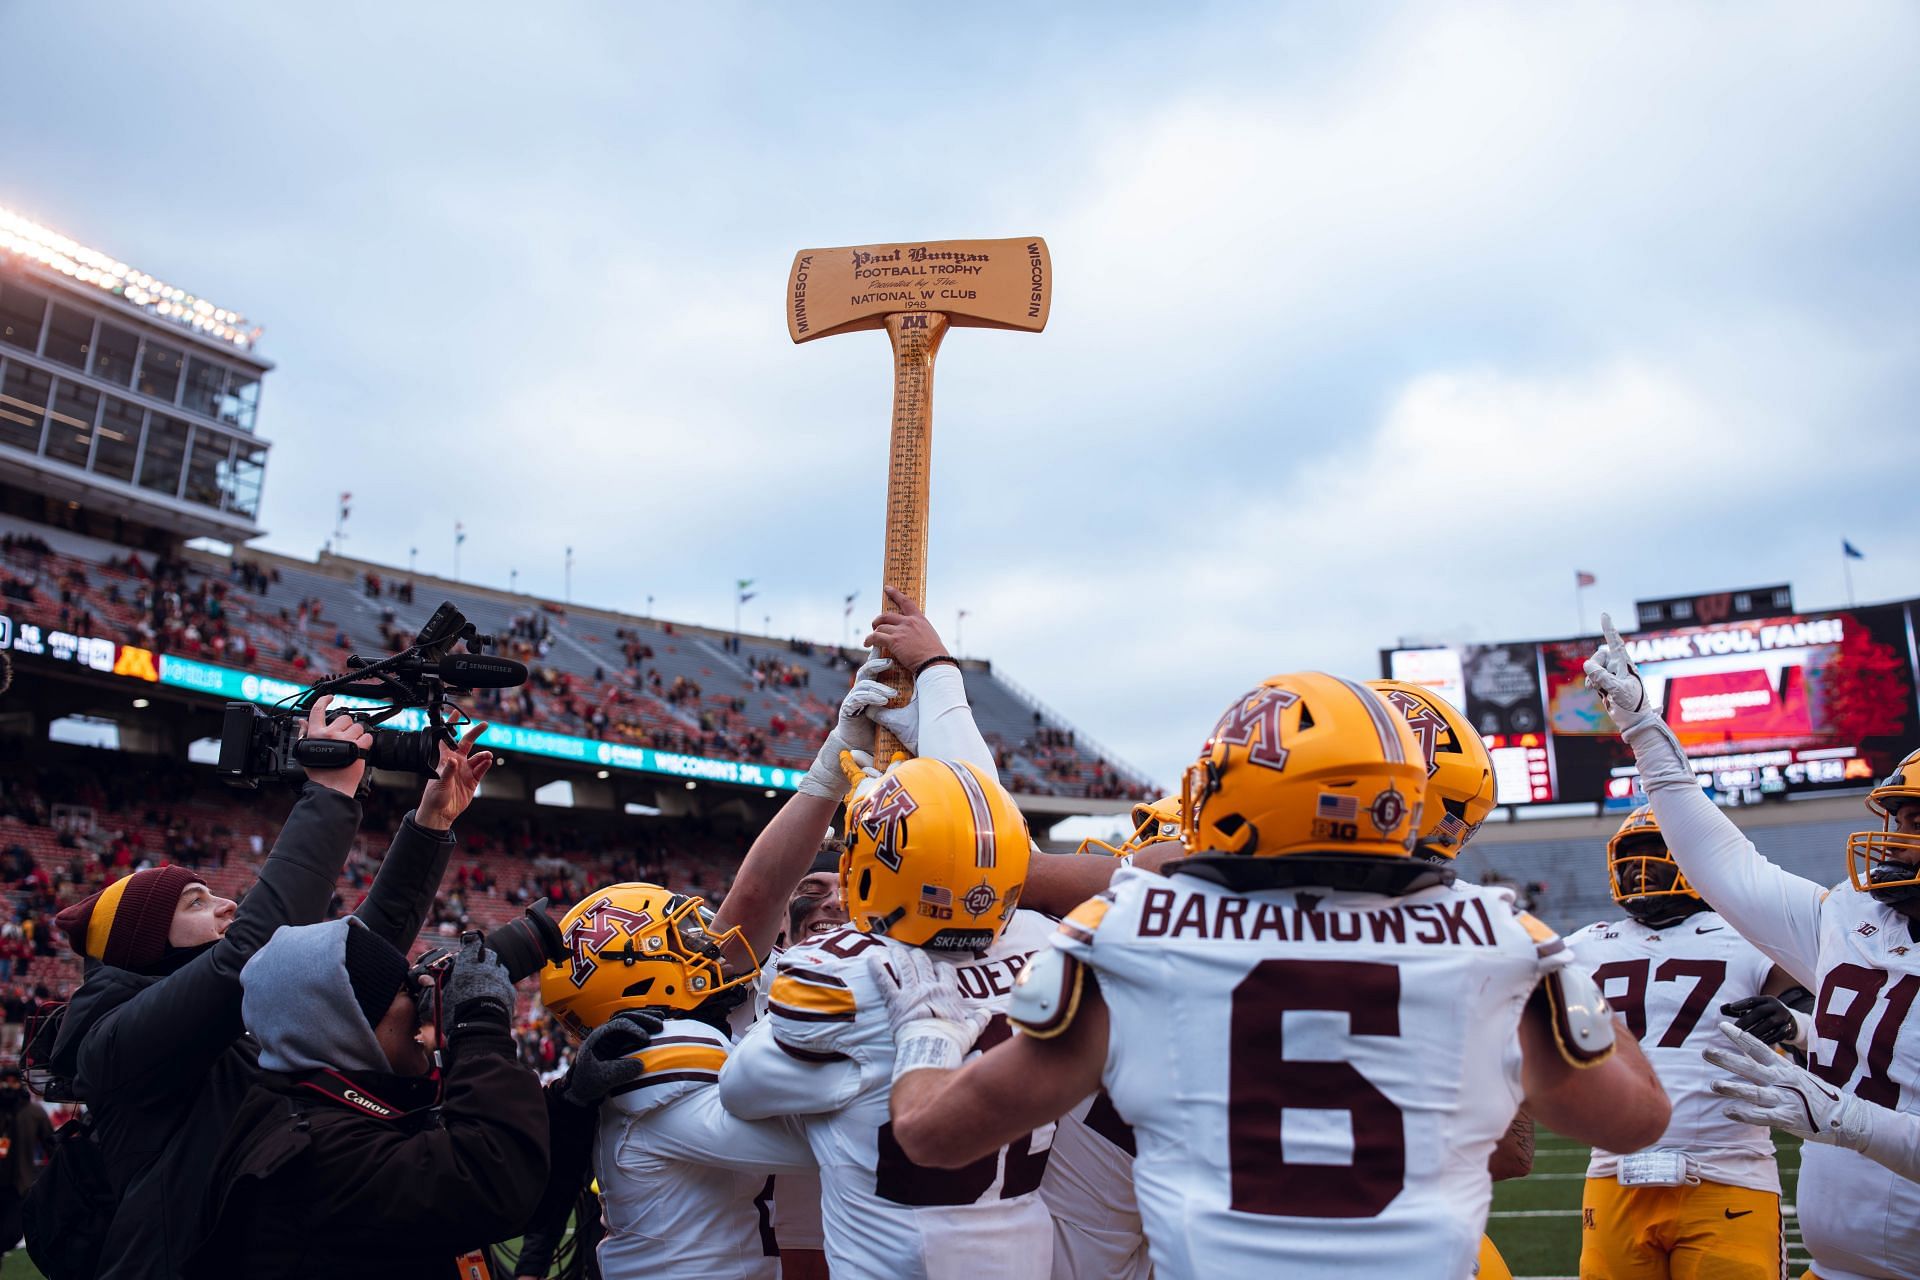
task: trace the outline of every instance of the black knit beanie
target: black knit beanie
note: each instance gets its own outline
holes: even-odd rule
[[[378,1027],[405,981],[408,970],[406,956],[368,928],[353,924],[347,928],[344,962],[355,999],[370,1027]]]

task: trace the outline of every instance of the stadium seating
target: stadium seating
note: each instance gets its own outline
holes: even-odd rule
[[[1463,851],[1458,861],[1461,876],[1472,881],[1514,885],[1541,919],[1565,933],[1602,919],[1619,917],[1620,909],[1609,894],[1605,873],[1604,834],[1582,837],[1501,841],[1479,840]],[[1787,870],[1827,886],[1845,878],[1844,852],[1848,835],[1867,824],[1864,809],[1859,817],[1774,825],[1744,822],[1737,810],[1733,815],[1761,852]]]
[[[222,559],[190,551],[171,561],[66,532],[0,521],[0,608],[24,622],[142,645],[163,653],[234,665],[299,684],[344,667],[349,653],[381,654],[409,641],[442,598],[451,597],[477,626],[535,672],[525,689],[474,699],[473,711],[506,722],[682,752],[806,766],[862,654],[807,642],[738,637],[657,621],[566,608],[549,601],[414,581],[399,571],[332,558],[310,565],[280,557]],[[1151,788],[983,666],[969,666],[968,679],[979,720],[1013,791],[1131,799]]]

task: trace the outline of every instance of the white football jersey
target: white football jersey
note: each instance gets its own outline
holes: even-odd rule
[[[610,1280],[642,1277],[687,1280],[773,1280],[778,1274],[778,1252],[765,1197],[769,1175],[812,1170],[813,1157],[799,1124],[787,1119],[741,1120],[722,1107],[716,1085],[731,1044],[726,1034],[704,1023],[682,1018],[669,1020],[638,1055],[649,1070],[632,1089],[611,1096],[601,1105],[595,1147],[595,1171],[601,1191],[607,1233],[597,1252],[603,1274]]]
[[[1920,938],[1905,917],[1843,881],[1825,893],[1819,904],[1814,1026],[1809,1041],[1809,1069],[1826,1081],[1871,1102],[1910,1114],[1920,1113]],[[1822,1144],[1804,1143],[1797,1201],[1803,1236],[1824,1280],[1849,1280],[1851,1276],[1920,1278],[1920,1185],[1853,1151]]]
[[[1654,1147],[1686,1151],[1700,1177],[1713,1182],[1778,1193],[1781,1189],[1769,1130],[1728,1119],[1723,1111],[1727,1101],[1710,1091],[1710,1081],[1724,1076],[1700,1055],[1705,1047],[1726,1045],[1718,1029],[1722,1004],[1760,994],[1774,965],[1716,913],[1702,910],[1671,926],[1655,929],[1630,918],[1595,923],[1567,937],[1577,961],[1592,972],[1613,1010],[1625,1020],[1656,1072],[1672,1104],[1672,1121]],[[1620,1157],[1595,1147],[1589,1163],[1588,1177],[1616,1177]]]
[[[847,928],[785,951],[775,969],[766,1016],[745,1035],[721,1072],[720,1091],[726,1107],[745,1118],[793,1114],[803,1128],[819,1166],[821,1219],[828,1264],[836,1280],[970,1280],[984,1276],[1044,1280],[1052,1264],[1052,1222],[1038,1191],[1054,1128],[1050,1125],[971,1165],[955,1170],[928,1169],[910,1163],[892,1139],[888,1108],[894,1052],[893,1034],[883,999],[869,972],[869,950],[906,945]],[[1004,934],[982,958],[957,960],[949,967],[963,1000],[1003,1014],[1019,971],[1052,930],[1052,921],[1034,912],[1016,911]],[[981,1050],[1011,1034],[999,1016],[975,1046]]]
[[[1870,1102],[1904,1113],[1920,1115],[1920,979],[1920,935],[1904,916],[1843,881],[1830,889],[1784,870],[1768,860],[1697,786],[1675,743],[1657,729],[1631,737],[1663,836],[1687,879],[1740,933],[1817,996],[1808,1067],[1821,1078]],[[1804,1146],[1796,1199],[1803,1239],[1823,1280],[1876,1280],[1920,1277],[1920,1185],[1854,1151],[1810,1142]]]
[[[1054,1220],[1053,1280],[1142,1280],[1151,1274],[1151,1263],[1133,1185],[1135,1138],[1131,1127],[1122,1120],[1105,1090],[1100,1090],[1058,1121],[1040,1192]]]
[[[1505,891],[1441,886],[1401,897],[1292,889],[1237,893],[1192,875],[1158,876],[1127,870],[1061,925],[1054,944],[1093,969],[1111,1015],[1104,1084],[1137,1138],[1134,1183],[1156,1274],[1166,1280],[1283,1274],[1294,1280],[1469,1276],[1474,1268],[1491,1194],[1488,1159],[1522,1099],[1517,1056],[1510,1052],[1527,999],[1538,983],[1542,956],[1564,950],[1560,938],[1515,910]]]

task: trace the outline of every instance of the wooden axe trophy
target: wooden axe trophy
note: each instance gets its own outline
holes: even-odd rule
[[[794,343],[856,331],[885,328],[892,346],[894,372],[883,581],[925,607],[933,370],[936,355],[948,327],[979,327],[1039,332],[1045,328],[1050,308],[1051,267],[1047,246],[1038,236],[996,240],[916,242],[802,250],[795,256],[788,283],[787,321]],[[900,706],[911,696],[913,674],[896,666],[885,674]],[[902,745],[882,728],[875,749],[880,768]]]

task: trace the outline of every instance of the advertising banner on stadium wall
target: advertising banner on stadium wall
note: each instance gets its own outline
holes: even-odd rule
[[[77,665],[94,671],[148,681],[226,701],[246,701],[269,707],[290,701],[304,689],[302,685],[225,666],[151,652],[102,637],[75,636],[16,621],[0,613],[0,648]],[[494,722],[479,741],[486,747],[606,768],[786,791],[795,790],[805,771],[758,763],[681,754]],[[384,722],[393,729],[425,728],[425,716],[417,710],[407,710]],[[370,709],[383,704],[351,697],[335,699],[339,705]]]
[[[795,790],[805,771],[750,762],[677,754],[629,744],[607,742],[521,726],[493,723],[479,741],[485,747],[609,768],[780,790]],[[243,700],[264,705],[277,705],[297,695],[304,686],[229,668],[168,656],[159,659],[159,682],[229,700]],[[425,727],[424,714],[409,709],[386,723],[392,728],[409,729]],[[339,698],[337,703],[355,708],[381,705],[356,698]]]

